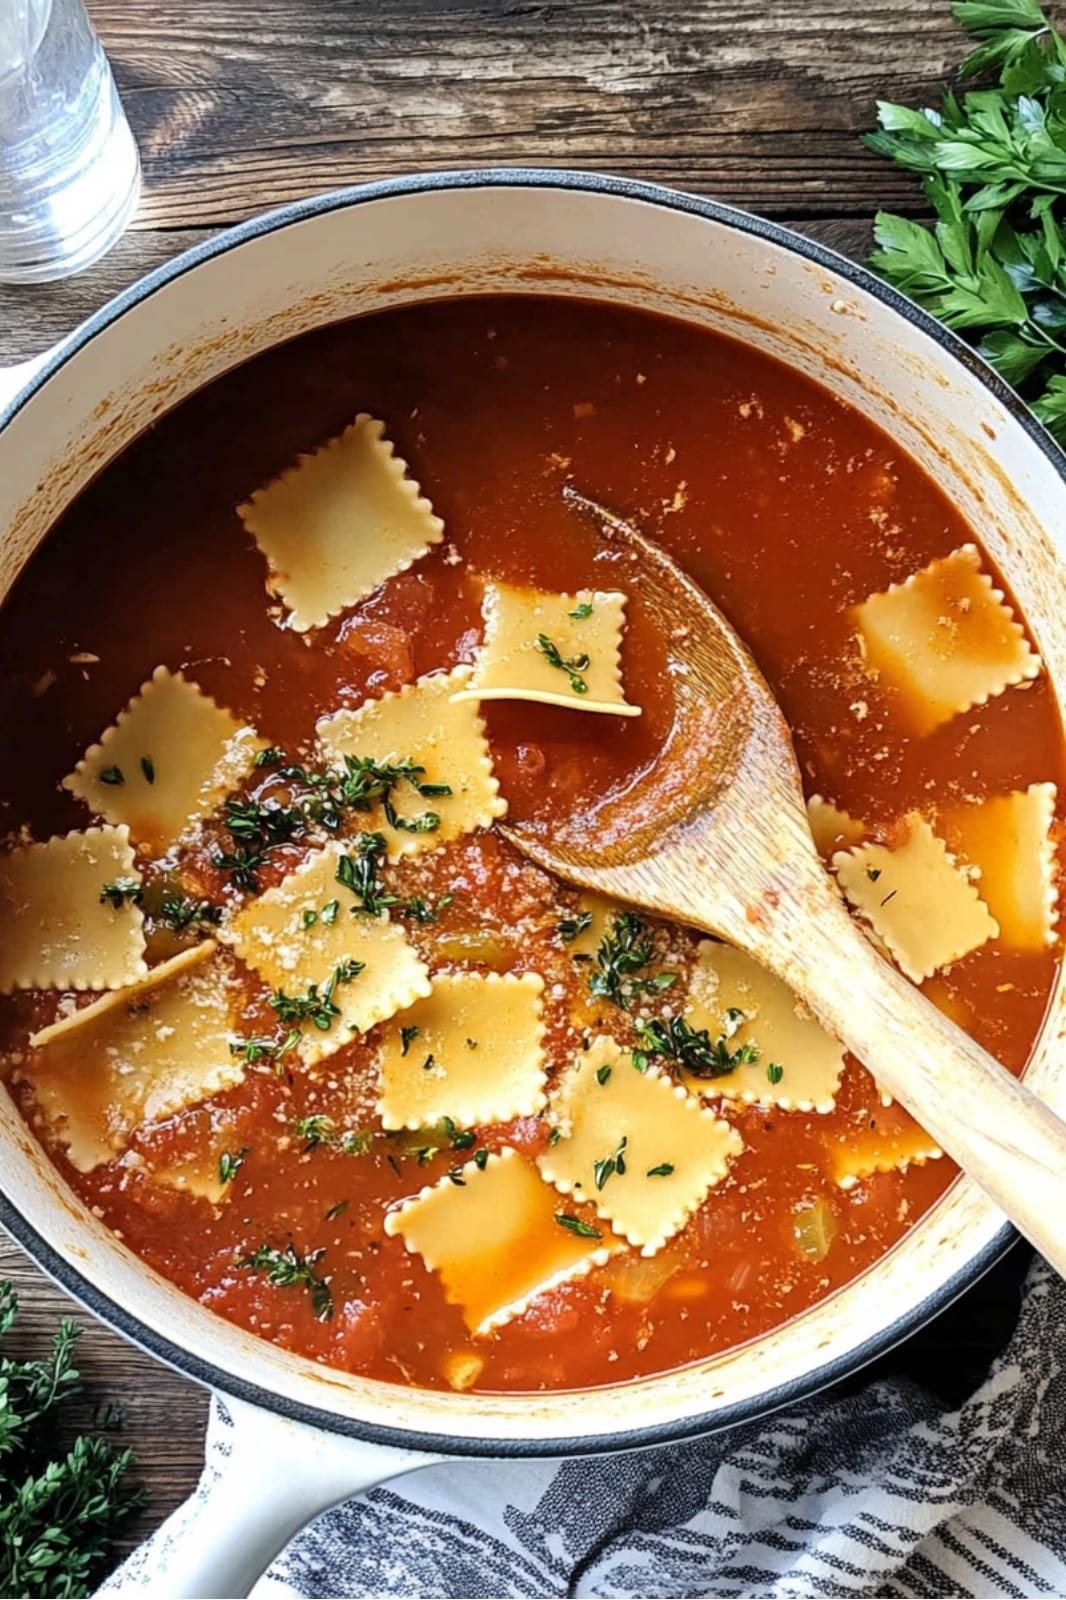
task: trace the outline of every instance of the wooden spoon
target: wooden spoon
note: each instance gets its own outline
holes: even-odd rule
[[[677,711],[665,754],[590,824],[578,815],[552,825],[550,835],[529,824],[505,830],[518,849],[563,879],[718,935],[777,974],[988,1194],[1057,1269],[1066,1275],[1066,1124],[937,1009],[878,953],[852,920],[814,849],[790,734],[778,705],[748,651],[722,614],[674,561],[629,524],[568,487],[567,501],[593,519],[604,537],[630,555],[633,589],[663,626]]]

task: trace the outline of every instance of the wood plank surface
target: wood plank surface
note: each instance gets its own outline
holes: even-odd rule
[[[146,271],[225,225],[294,199],[388,174],[476,165],[523,164],[599,169],[672,184],[787,221],[847,253],[863,255],[879,204],[920,215],[922,200],[915,183],[864,150],[857,135],[871,125],[876,97],[928,103],[965,49],[945,0],[584,0],[195,0],[89,0],[89,9],[108,49],[143,159],[145,191],[131,231],[107,259],[73,281],[29,290],[0,286],[0,366],[37,355]],[[155,1525],[194,1485],[200,1466],[206,1396],[99,1326],[91,1325],[80,1353],[90,1392],[78,1415],[88,1424],[99,1399],[117,1400],[151,1500],[130,1537]],[[71,1305],[11,1244],[0,1250],[0,1274],[14,1279],[24,1303],[19,1344],[42,1339]]]

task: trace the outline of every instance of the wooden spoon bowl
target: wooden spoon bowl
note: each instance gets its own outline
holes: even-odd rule
[[[634,527],[569,486],[563,493],[632,562],[633,586],[661,627],[675,690],[675,721],[659,758],[592,825],[577,815],[553,826],[550,836],[522,824],[505,830],[518,849],[563,879],[717,935],[740,948],[781,978],[988,1194],[1061,1273],[1066,1273],[1066,1124],[936,1008],[874,948],[850,916],[815,850],[789,731],[776,700],[744,644],[718,609],[676,563]]]

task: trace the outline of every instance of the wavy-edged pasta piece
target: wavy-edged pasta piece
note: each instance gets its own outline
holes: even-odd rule
[[[337,873],[344,846],[333,842],[308,858],[282,882],[242,908],[219,929],[218,938],[229,946],[277,992],[293,1000],[306,996],[313,984],[320,998],[332,987],[330,999],[337,1010],[324,1030],[310,1022],[301,1023],[297,1051],[308,1067],[344,1046],[355,1032],[364,1032],[431,993],[428,971],[399,927],[384,914],[373,916],[357,910],[358,903],[339,882]],[[322,917],[321,910],[339,899],[341,905],[332,919]],[[339,976],[351,962],[362,965],[349,979]]]
[[[704,941],[699,944],[685,1015],[691,1026],[708,1031],[713,1039],[726,1033],[732,1050],[749,1043],[757,1046],[757,1059],[739,1064],[731,1073],[712,1079],[702,1079],[686,1074],[684,1080],[691,1092],[790,1109],[827,1113],[833,1109],[844,1062],[845,1048],[826,1031],[783,982],[743,952],[725,944]]]
[[[0,995],[23,989],[103,990],[119,988],[147,975],[142,910],[128,898],[116,907],[102,892],[106,884],[121,880],[141,884],[127,827],[104,826],[53,838],[46,842],[19,847],[0,858]]]
[[[923,1165],[929,1160],[940,1159],[944,1153],[935,1142],[900,1106],[890,1106],[873,1113],[858,1129],[850,1129],[828,1144],[828,1176],[843,1189],[852,1188],[865,1177],[895,1170],[904,1171],[912,1164]]]
[[[621,669],[621,646],[627,597],[621,592],[582,590],[574,594],[557,594],[490,581],[485,586],[483,606],[484,636],[469,686],[459,692],[456,698],[530,700],[586,711],[631,716],[641,715],[641,708],[626,702]]]
[[[865,836],[865,826],[847,812],[817,793],[807,799],[807,813],[809,826],[816,849],[826,860],[839,850],[853,847],[861,843]]]
[[[540,1173],[562,1193],[595,1205],[598,1215],[646,1256],[652,1255],[681,1228],[712,1187],[726,1176],[730,1163],[743,1147],[739,1134],[683,1088],[655,1070],[638,1071],[631,1054],[610,1037],[600,1036],[567,1069],[552,1100],[550,1113],[560,1137],[537,1158]]]
[[[198,1103],[243,1079],[244,1067],[229,1049],[241,991],[209,940],[158,965],[142,981],[103,997],[34,1035],[18,1074],[32,1085],[36,1104],[75,1167],[86,1172],[120,1154],[135,1129]]]
[[[964,864],[980,869],[977,884],[981,896],[999,925],[999,937],[1005,944],[1020,950],[1039,951],[1054,942],[1057,919],[1056,857],[1050,834],[1055,811],[1056,789],[1053,783],[1037,783],[1021,791],[989,797],[974,804],[943,808],[938,813],[938,826],[949,847]]]
[[[127,825],[133,840],[151,855],[163,854],[186,829],[212,812],[244,779],[265,742],[180,673],[160,665],[97,743],[91,746],[62,785],[110,823]]]
[[[906,816],[907,839],[895,849],[870,842],[834,856],[832,866],[849,901],[866,918],[905,975],[917,984],[998,935],[998,925],[970,880],[959,869],[947,846],[917,812]]]
[[[465,1323],[475,1336],[487,1334],[520,1314],[540,1294],[585,1273],[608,1259],[612,1249],[601,1240],[585,1238],[556,1222],[560,1204],[554,1190],[541,1180],[535,1168],[515,1150],[509,1147],[490,1156],[481,1170],[472,1161],[464,1164],[462,1187],[445,1178],[385,1217],[385,1232],[402,1237],[408,1250],[420,1256],[428,1271],[438,1271],[448,1301],[461,1307]]]
[[[545,1105],[545,1069],[541,997],[545,983],[538,974],[454,973],[435,975],[431,994],[394,1018],[382,1045],[379,1109],[383,1126],[389,1130],[424,1128],[448,1116],[462,1129],[534,1114]]]
[[[306,455],[239,506],[236,511],[268,562],[268,586],[290,610],[289,625],[299,633],[321,625],[421,559],[443,537],[444,525],[385,435],[385,423],[361,412],[344,432]]]
[[[902,583],[875,594],[854,609],[868,670],[899,692],[898,708],[914,732],[924,735],[951,718],[1040,673],[1041,664],[1003,594],[981,570],[981,556],[975,545],[965,544],[946,557],[937,559]]]
[[[409,823],[431,811],[440,819],[438,828],[426,832],[391,828],[380,808],[360,824],[380,829],[386,836],[390,861],[411,853],[431,851],[465,833],[488,827],[507,812],[493,770],[483,722],[475,705],[455,699],[470,680],[471,668],[462,665],[447,673],[434,673],[352,710],[343,710],[318,721],[316,732],[329,758],[339,762],[346,756],[370,758],[377,762],[411,761],[425,769],[419,781],[427,785],[447,784],[451,794],[425,797],[403,781],[393,790],[392,801],[396,815]]]

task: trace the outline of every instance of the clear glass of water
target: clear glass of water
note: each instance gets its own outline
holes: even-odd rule
[[[138,152],[117,94],[110,67],[81,0],[0,0],[0,282],[44,282],[74,274],[104,254],[122,233],[137,204],[140,180]]]

